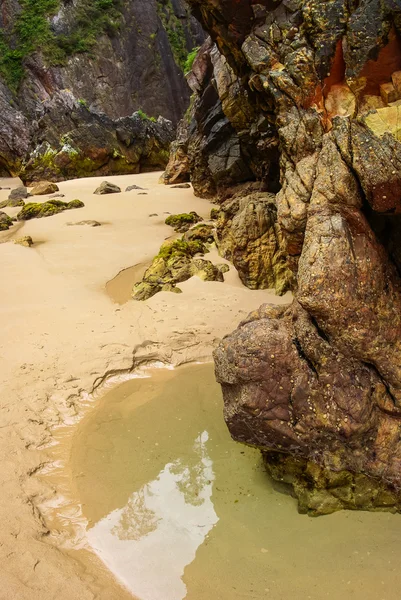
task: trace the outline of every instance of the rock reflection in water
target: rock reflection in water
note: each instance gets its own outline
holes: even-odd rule
[[[120,578],[128,588],[134,589],[137,596],[142,600],[180,600],[186,597],[186,587],[182,579],[185,567],[193,561],[197,550],[218,520],[211,498],[214,476],[212,462],[207,452],[208,433],[205,431],[195,439],[192,452],[185,462],[180,459],[166,465],[157,478],[146,484],[132,494],[124,508],[113,511],[88,531],[88,541],[110,569],[119,573]]]

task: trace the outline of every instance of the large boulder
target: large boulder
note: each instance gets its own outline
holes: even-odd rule
[[[339,508],[401,510],[401,455],[401,242],[401,147],[398,121],[401,96],[401,9],[394,1],[349,3],[300,0],[254,3],[250,0],[239,3],[222,0],[189,0],[196,14],[216,42],[217,49],[210,51],[214,79],[223,111],[240,144],[241,153],[251,173],[248,179],[264,183],[266,192],[276,192],[276,228],[287,263],[294,276],[294,304],[287,309],[263,307],[244,321],[216,350],[216,372],[223,389],[226,422],[234,439],[262,448],[268,471],[273,477],[292,486],[302,512],[325,514]],[[260,238],[266,249],[267,211],[253,202],[238,207],[222,204],[217,223],[223,248],[240,251],[239,262],[246,267],[245,275],[258,278],[268,274],[273,261],[259,262],[255,270],[248,259],[256,252],[252,244]],[[205,137],[202,121],[194,119],[193,143],[188,144],[188,159],[194,170],[194,189],[203,174],[221,201],[228,183],[226,167],[222,162],[211,176],[210,161],[212,147],[203,155]],[[200,78],[198,102],[204,103],[205,76]],[[242,119],[236,100],[243,96],[247,118]],[[199,82],[199,68],[193,76]]]

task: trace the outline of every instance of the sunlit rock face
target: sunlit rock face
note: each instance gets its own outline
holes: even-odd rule
[[[327,2],[310,0],[206,1],[191,0],[191,4],[236,78],[236,84],[247,99],[255,119],[240,124],[223,104],[231,85],[214,77],[223,111],[235,133],[257,151],[258,138],[251,140],[252,124],[264,120],[272,133],[270,147],[276,146],[279,157],[280,188],[276,196],[278,222],[290,266],[296,279],[294,304],[287,312],[266,306],[253,314],[232,334],[225,338],[215,353],[217,377],[224,391],[226,420],[234,439],[262,447],[269,472],[276,478],[292,485],[302,510],[318,515],[343,508],[400,510],[401,504],[401,287],[400,272],[401,153],[399,115],[401,100],[401,8],[397,2],[331,0]],[[265,169],[256,170],[248,160],[252,173],[248,179],[260,180],[272,192],[271,165],[264,157]]]

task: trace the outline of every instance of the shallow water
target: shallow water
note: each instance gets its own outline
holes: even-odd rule
[[[399,600],[401,584],[401,516],[384,513],[343,512],[315,519],[297,513],[295,500],[274,491],[262,465],[258,452],[232,442],[223,422],[221,391],[215,382],[212,365],[196,365],[171,371],[153,370],[150,378],[126,382],[108,393],[79,425],[73,443],[70,464],[74,489],[88,523],[87,534],[90,545],[123,584],[142,600],[207,600],[260,599],[287,600],[320,599]]]
[[[106,292],[113,302],[122,305],[129,301],[132,296],[132,292],[134,284],[141,281],[145,272],[150,265],[149,261],[144,263],[140,263],[122,270],[112,279],[105,284]]]

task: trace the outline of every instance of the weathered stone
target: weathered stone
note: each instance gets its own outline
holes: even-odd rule
[[[203,220],[196,212],[192,211],[189,213],[183,213],[170,216],[166,218],[165,223],[173,227],[175,231],[183,233],[187,231],[194,223],[197,223]]]
[[[0,203],[0,209],[8,207],[17,207],[24,206],[25,203],[23,199],[13,198],[15,199],[8,199]]]
[[[125,191],[128,192],[134,190],[141,190],[145,189],[139,186],[134,184],[135,185],[131,185],[127,187]]]
[[[142,281],[134,285],[132,296],[135,300],[145,301],[160,291],[172,291],[180,294],[182,290],[177,288],[177,284],[185,281],[196,275],[204,281],[224,281],[223,270],[220,265],[215,266],[212,262],[199,257],[205,253],[206,249],[203,243],[196,239],[188,241],[182,238],[174,241],[166,241],[161,247],[159,253],[154,259],[151,265],[144,274]]]
[[[279,294],[284,294],[292,285],[292,275],[288,267],[286,255],[283,245],[282,233],[277,223],[277,212],[275,196],[265,193],[256,193],[252,195],[228,200],[222,204],[216,228],[219,251],[223,257],[233,262],[243,283],[251,289],[275,288]]]
[[[401,243],[401,144],[399,140],[398,74],[401,70],[401,10],[395,2],[309,2],[302,0],[263,3],[264,10],[254,12],[251,0],[236,3],[219,0],[188,0],[218,46],[207,51],[213,70],[204,57],[197,75],[188,150],[194,192],[217,197],[222,202],[216,229],[220,246],[227,255],[240,251],[238,260],[245,281],[263,279],[271,266],[267,232],[277,227],[277,246],[294,274],[294,303],[288,308],[265,306],[249,316],[215,351],[216,373],[223,389],[225,417],[233,439],[262,448],[269,472],[277,479],[291,485],[302,512],[325,514],[342,508],[401,511],[401,366]],[[235,184],[260,181],[266,185],[264,191],[277,194],[267,205],[276,207],[276,220],[271,218],[273,210],[253,201],[243,206],[244,199],[231,195],[225,200],[223,190]],[[245,159],[248,171],[241,182],[235,169],[227,173],[227,156]],[[265,245],[254,266],[250,258],[259,254],[258,239]],[[246,115],[243,119],[234,92],[242,101]],[[218,105],[229,123],[219,121]],[[212,80],[219,96],[217,101],[209,85]]]
[[[192,186],[188,183],[182,183],[180,184],[174,185],[173,184],[172,189],[190,189],[191,187]]]
[[[183,239],[187,241],[194,240],[199,240],[204,243],[213,243],[214,239],[215,230],[215,226],[208,224],[202,223],[192,227],[185,232]]]
[[[11,225],[12,227],[13,222],[11,218],[4,212],[0,211],[0,231],[3,231],[8,230]]]
[[[121,192],[121,188],[118,186],[112,183],[105,181],[100,184],[100,186],[95,190],[94,194],[101,195],[112,194]]]
[[[16,239],[13,240],[13,243],[19,245],[26,247],[30,247],[33,245],[33,241],[31,236],[26,236]]]
[[[68,203],[58,200],[49,200],[43,203],[27,203],[17,215],[17,219],[20,221],[29,220],[35,218],[39,218],[48,217],[70,209],[80,208],[84,206],[84,203],[79,200],[74,200]]]
[[[392,83],[385,83],[380,86],[380,91],[381,97],[386,106],[387,105],[392,102],[395,102],[399,97],[397,91]]]
[[[46,181],[41,181],[43,182],[39,182],[30,190],[30,195],[34,196],[37,195],[47,195],[52,194],[59,191],[59,190],[58,186],[54,183]]]
[[[93,227],[98,227],[102,225],[101,223],[95,220],[82,220],[84,221],[74,222],[75,223],[71,222],[67,223],[67,226],[80,226],[85,225]]]
[[[27,198],[29,194],[27,188],[24,186],[17,186],[19,187],[12,189],[8,197],[9,202],[10,201],[16,201],[23,200]]]

